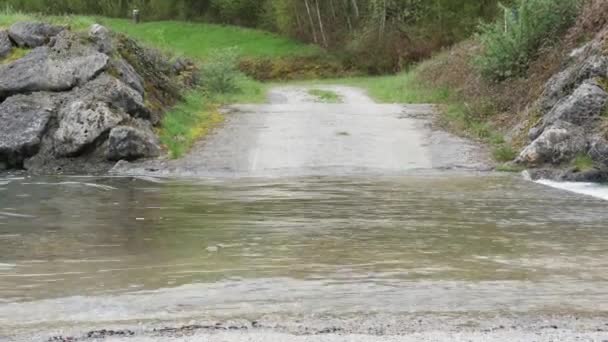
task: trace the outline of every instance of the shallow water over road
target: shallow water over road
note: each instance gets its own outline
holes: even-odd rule
[[[600,313],[608,310],[608,213],[606,201],[554,189],[510,176],[448,173],[414,174],[395,177],[323,177],[272,179],[168,180],[123,178],[0,178],[0,336],[44,329],[92,328],[115,324],[244,318],[253,320],[269,314],[290,317],[348,316],[365,314],[451,313],[458,312]]]

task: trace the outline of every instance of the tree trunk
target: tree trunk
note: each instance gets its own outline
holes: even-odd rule
[[[332,16],[335,20],[337,16],[335,7],[334,2],[333,0],[330,0],[330,5],[332,12]]]
[[[309,0],[304,0],[306,8],[310,23],[312,31],[313,37],[314,42],[318,44],[318,40],[316,32],[316,30],[313,18],[311,13],[310,8],[308,1]]]
[[[357,0],[351,0],[355,14],[355,15],[358,19],[360,15],[359,8],[357,2]]]
[[[318,0],[315,0],[316,7],[319,25],[320,30],[323,42],[323,46],[326,47],[328,46],[327,37],[326,38],[323,22],[321,16],[320,9],[319,5]]]

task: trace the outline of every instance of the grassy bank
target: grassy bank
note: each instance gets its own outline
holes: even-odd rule
[[[130,20],[102,18],[100,22],[118,32],[124,33],[154,47],[192,58],[203,60],[217,49],[237,47],[243,56],[253,58],[271,58],[297,56],[310,56],[322,53],[321,49],[315,46],[303,44],[287,38],[263,31],[232,26],[224,26],[212,24],[169,21],[141,23],[135,26]]]
[[[170,21],[147,22],[136,25],[129,20],[88,16],[45,16],[6,11],[0,13],[0,27],[7,27],[18,21],[43,21],[61,25],[66,25],[76,30],[85,29],[98,22],[117,32],[123,33],[148,45],[172,54],[199,60],[203,60],[218,49],[237,47],[244,58],[272,58],[297,56],[302,57],[318,55],[324,53],[321,49],[313,45],[308,45],[264,31],[238,27],[201,23]]]
[[[266,99],[266,91],[265,86],[246,78],[240,78],[236,84],[238,91],[227,93],[211,92],[202,88],[192,90],[185,95],[184,101],[167,112],[158,131],[159,137],[162,143],[166,148],[171,158],[180,158],[197,142],[225,119],[220,112],[222,106],[234,103],[263,103]]]

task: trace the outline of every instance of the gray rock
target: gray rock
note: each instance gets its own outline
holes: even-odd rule
[[[98,51],[107,54],[112,54],[113,50],[113,45],[111,33],[107,28],[99,24],[95,24],[90,27],[89,34],[90,39],[94,42],[98,49]]]
[[[587,81],[582,84],[569,96],[560,101],[544,118],[544,125],[547,126],[559,121],[564,121],[578,125],[584,125],[599,117],[606,107],[608,103],[608,93],[594,81]]]
[[[112,67],[116,72],[119,79],[123,82],[128,85],[142,95],[144,95],[144,81],[140,76],[128,62],[121,58],[112,61]]]
[[[54,153],[59,156],[76,156],[93,144],[97,142],[113,128],[117,126],[130,117],[146,117],[150,115],[145,106],[142,96],[136,91],[117,79],[107,74],[103,74],[85,85],[63,95],[63,103],[59,110],[59,126],[54,136]]]
[[[578,154],[587,152],[587,141],[584,129],[571,123],[559,121],[548,127],[544,131],[541,135],[522,151],[516,161],[518,163],[530,166],[538,166],[546,163],[559,164],[570,160]]]
[[[595,136],[590,139],[589,150],[588,154],[594,161],[603,165],[608,166],[608,141],[604,137],[600,136]]]
[[[0,30],[0,59],[1,59],[9,55],[13,48],[12,42],[10,40],[8,33],[4,30]]]
[[[113,108],[117,108],[133,117],[146,119],[150,117],[150,112],[146,107],[144,101],[143,96],[138,92],[121,81],[114,77],[104,73],[92,81],[77,90],[74,96],[80,99],[86,99],[86,101],[99,101],[107,103]]]
[[[35,48],[44,45],[49,42],[50,38],[55,36],[65,29],[64,27],[56,26],[44,23],[20,22],[13,25],[9,28],[9,34],[12,40],[20,47]]]
[[[6,166],[11,167],[21,167],[24,160],[32,156],[38,152],[42,136],[45,132],[50,119],[54,115],[55,109],[55,105],[51,95],[38,93],[29,95],[19,95],[8,98],[0,105],[0,162]]]
[[[123,115],[111,109],[107,103],[101,102],[91,102],[87,100],[74,100],[61,108],[59,112],[60,123],[58,128],[54,135],[54,151],[57,156],[76,156],[90,145],[97,141],[101,136],[120,123],[125,119]]]
[[[113,161],[124,160],[128,160],[129,161],[142,158],[159,157],[161,150],[159,144],[154,134],[151,130],[147,130],[124,126],[115,127],[110,133],[107,156],[108,159]]]
[[[540,99],[540,108],[543,113],[550,111],[561,99],[570,94],[575,87],[584,81],[590,79],[597,77],[604,77],[608,76],[608,57],[597,55],[593,55],[582,62],[573,65],[552,77],[547,83],[544,91]]]
[[[544,127],[542,126],[539,126],[531,128],[528,134],[528,137],[530,141],[534,141],[535,140],[543,133],[544,129]]]
[[[608,169],[604,168],[591,168],[593,169],[580,171],[575,169],[567,170],[562,172],[558,175],[557,180],[561,181],[574,182],[587,182],[602,183],[608,181]]]
[[[35,49],[23,58],[9,64],[0,66],[0,100],[15,94],[40,91],[64,91],[69,90],[78,85],[85,83],[97,75],[106,68],[109,59],[107,55],[96,52],[83,55],[56,54],[48,47],[41,47]]]

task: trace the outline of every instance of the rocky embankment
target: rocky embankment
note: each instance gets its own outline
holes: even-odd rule
[[[95,25],[86,32],[76,32],[67,28],[41,23],[20,22],[5,30],[0,30],[0,169],[25,169],[33,173],[92,173],[108,171],[117,161],[156,157],[162,152],[154,130],[160,123],[164,111],[178,101],[182,90],[196,83],[196,71],[193,63],[183,60],[172,62],[157,51],[144,48],[125,36],[114,34],[103,26]],[[30,50],[25,56],[12,62],[10,57],[15,48]]]
[[[529,143],[521,152],[515,162],[530,168],[530,173],[533,178],[547,178],[568,181],[584,181],[603,182],[608,181],[608,63],[606,39],[608,35],[608,29],[601,32],[587,44],[569,54],[563,70],[551,78],[547,83],[542,95],[530,110],[534,121],[529,122],[527,127],[533,126],[528,133]],[[582,168],[573,161],[577,159],[585,161],[586,166]]]

